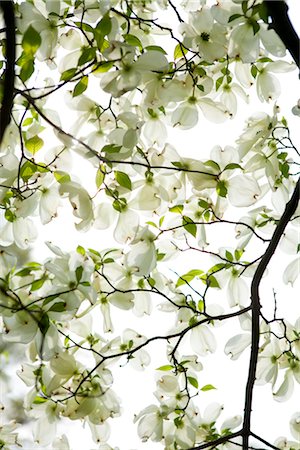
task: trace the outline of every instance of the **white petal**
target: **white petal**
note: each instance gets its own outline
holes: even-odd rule
[[[228,112],[223,104],[219,102],[216,102],[208,98],[202,98],[198,103],[201,110],[205,118],[214,123],[222,123],[226,120],[227,120],[229,116]]]
[[[191,331],[191,335],[190,339],[192,348],[198,355],[203,356],[207,355],[209,353],[213,353],[216,349],[217,345],[215,337],[209,328],[205,325],[199,325],[201,326],[194,327]]]
[[[242,207],[246,206],[250,206],[256,202],[261,193],[261,190],[256,180],[247,175],[239,175],[232,178],[228,181],[228,196],[229,200],[233,206]]]
[[[250,345],[251,341],[251,337],[250,333],[242,333],[244,334],[239,334],[229,339],[226,345],[224,350],[226,355],[230,356],[232,360],[234,360],[238,359],[242,352]]]
[[[292,286],[300,273],[300,258],[298,258],[289,263],[288,265],[285,269],[283,275],[283,280],[285,284],[289,284],[289,282]]]

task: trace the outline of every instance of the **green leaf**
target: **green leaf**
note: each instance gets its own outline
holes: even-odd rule
[[[131,181],[129,177],[126,173],[118,171],[115,171],[114,173],[116,181],[120,184],[119,185],[129,190],[133,189],[132,188],[132,184]]]
[[[260,29],[260,26],[258,22],[254,21],[250,24],[252,25],[254,35],[257,34]]]
[[[262,63],[267,62],[273,62],[273,60],[271,58],[267,57],[262,57],[258,59],[257,62],[264,62]]]
[[[72,96],[75,97],[81,94],[87,89],[88,85],[88,76],[83,76],[79,82],[75,85]]]
[[[114,66],[114,62],[112,61],[103,61],[99,63],[95,66],[97,68],[93,69],[93,73],[103,73],[107,72],[111,68]]]
[[[33,404],[40,404],[44,403],[48,401],[48,399],[43,397],[37,396],[36,396],[33,401]]]
[[[125,42],[131,46],[136,47],[138,47],[140,51],[144,50],[141,42],[135,35],[129,34],[124,34],[123,37]]]
[[[43,302],[43,306],[47,305],[48,304],[52,301],[58,297],[59,297],[59,294],[52,294],[54,295],[50,295],[46,297],[45,298]]]
[[[69,174],[65,172],[61,171],[56,171],[55,173],[54,171],[54,176],[57,182],[61,184],[71,181],[71,178]]]
[[[150,51],[157,51],[162,53],[166,55],[167,55],[167,53],[162,47],[155,45],[150,45],[146,47],[145,46],[145,50]]]
[[[206,209],[210,208],[210,206],[208,202],[202,199],[201,198],[198,202],[198,204],[201,208]]]
[[[245,15],[248,9],[248,0],[244,0],[243,2],[242,0],[242,4],[241,7],[242,5],[242,10]]]
[[[78,61],[78,65],[80,66],[94,59],[96,55],[96,49],[92,47],[84,47],[82,51]]]
[[[191,218],[187,217],[188,216],[183,216],[182,220],[182,224],[185,230],[189,233],[194,237],[196,237],[197,230],[197,226],[196,225]]]
[[[259,6],[258,12],[259,16],[263,21],[264,22],[268,24],[268,16],[269,18],[268,9],[265,3],[265,2],[263,2],[257,6]]]
[[[31,291],[35,291],[41,288],[46,280],[47,279],[43,277],[43,278],[36,280],[31,284],[31,288],[30,289]]]
[[[239,261],[244,252],[243,249],[236,249],[234,253],[235,258],[238,262]]]
[[[121,146],[114,144],[107,144],[109,145],[105,145],[101,150],[101,152],[110,153],[118,153],[122,147],[123,146]]]
[[[76,73],[77,72],[77,68],[72,68],[67,70],[61,73],[60,81],[67,81],[71,80]]]
[[[202,92],[206,91],[205,90],[203,85],[199,84],[197,84],[197,88]]]
[[[10,222],[14,222],[16,219],[16,215],[9,209],[8,208],[5,212],[4,216],[6,220]]]
[[[33,163],[30,161],[26,161],[21,167],[20,172],[20,176],[23,180],[23,181],[27,182],[37,170],[38,169],[37,165]]]
[[[112,22],[110,17],[108,13],[106,13],[100,21],[96,26],[96,27],[103,36],[107,36],[111,31],[112,27]]]
[[[165,258],[166,253],[157,253],[156,257],[157,259],[157,261],[159,261],[163,260],[164,256]]]
[[[216,81],[216,91],[220,88],[223,82],[224,78],[224,76],[219,77]]]
[[[42,140],[39,136],[35,135],[27,140],[25,140],[25,146],[28,151],[32,154],[34,155],[43,147],[44,143],[43,138]]]
[[[24,62],[21,67],[20,75],[19,75],[21,80],[24,82],[28,80],[30,78],[34,71],[34,61],[33,59],[29,59],[25,61]]]
[[[233,261],[233,257],[232,253],[227,250],[226,249],[225,255],[227,260],[231,262]]]
[[[289,176],[289,164],[286,162],[282,163],[279,163],[279,168],[284,178],[288,178]]]
[[[83,272],[83,268],[84,267],[80,266],[76,268],[75,273],[77,282],[79,283],[82,277]]]
[[[217,162],[216,162],[212,160],[206,160],[208,161],[204,162],[204,165],[212,168],[218,172],[220,172],[221,171],[220,167]]]
[[[212,288],[220,288],[220,286],[217,280],[213,275],[210,275],[206,277],[205,281],[206,285],[207,285]]]
[[[26,268],[22,269],[15,274],[17,276],[24,277],[30,275],[31,273],[32,268]]]
[[[256,66],[253,64],[251,68],[251,74],[255,79],[258,73],[258,70]]]
[[[224,180],[220,180],[217,184],[216,189],[217,193],[220,197],[224,197],[224,199],[227,195],[227,191],[226,182]]]
[[[228,24],[229,23],[243,16],[241,15],[243,14],[234,14],[230,16],[228,20]]]
[[[174,52],[174,59],[178,59],[185,55],[188,51],[182,44],[178,43],[175,47]]]
[[[205,392],[210,390],[214,390],[216,389],[213,385],[209,384],[205,385],[201,388],[201,391]]]
[[[86,252],[84,248],[85,247],[80,246],[79,244],[76,249],[77,253],[83,256],[85,256]]]
[[[38,326],[43,336],[45,336],[50,325],[50,323],[48,315],[45,313],[43,313],[39,321],[38,322]]]
[[[49,311],[56,312],[61,312],[65,311],[66,306],[65,302],[58,302],[54,304],[49,308],[48,312]]]
[[[23,122],[22,125],[24,127],[31,125],[33,121],[33,118],[31,117],[26,118]]]
[[[203,274],[203,270],[193,269],[183,275],[177,280],[176,287],[178,287],[187,283],[190,283],[194,278]]]
[[[172,365],[165,365],[161,366],[157,368],[156,369],[156,370],[165,371],[170,371],[174,369],[174,366]]]
[[[87,32],[92,33],[94,32],[94,28],[90,25],[86,23],[82,22],[77,22],[79,21],[73,23],[75,24],[75,25],[81,29]],[[82,3],[84,2],[79,2]]]
[[[235,163],[230,163],[225,166],[224,171],[227,170],[232,170],[238,168],[243,170],[243,169],[239,164]]]
[[[26,31],[25,32],[22,39],[22,47],[25,53],[34,56],[34,55],[40,46],[42,41],[41,38],[40,33],[39,33],[30,25]]]
[[[198,380],[196,378],[189,376],[188,375],[187,379],[190,384],[195,388],[198,389]]]
[[[169,208],[169,212],[181,214],[183,210],[183,205],[176,205],[176,206]]]

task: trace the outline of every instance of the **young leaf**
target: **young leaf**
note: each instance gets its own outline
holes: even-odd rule
[[[194,278],[203,274],[203,272],[202,270],[194,269],[181,276],[180,277],[177,282],[176,285],[176,287],[178,287],[187,283],[190,283]]]
[[[71,181],[71,178],[69,174],[65,172],[61,171],[56,171],[55,173],[54,171],[54,176],[58,183],[62,184],[67,182]]]
[[[169,211],[173,213],[176,213],[181,214],[183,210],[183,205],[176,205],[176,206],[169,208]]]
[[[174,59],[178,59],[185,55],[188,51],[182,44],[178,43],[175,48],[174,51]]]
[[[241,15],[243,14],[234,14],[230,16],[228,20],[228,24],[229,23],[243,16]]]
[[[76,279],[78,283],[79,283],[82,277],[83,272],[83,268],[82,266],[78,266],[75,271]]]
[[[182,224],[186,231],[189,233],[194,237],[196,237],[197,230],[197,226],[196,225],[191,218],[187,217],[188,216],[183,216],[182,220]]]
[[[136,35],[128,34],[124,34],[123,37],[126,43],[134,47],[138,47],[141,52],[143,49],[142,43],[141,42],[138,37],[134,36]]]
[[[133,189],[132,188],[132,184],[131,181],[129,177],[126,173],[118,171],[116,171],[114,172],[116,181],[123,187],[129,190]]]
[[[187,379],[190,384],[195,388],[198,389],[198,380],[196,378],[189,376],[188,375]]]
[[[30,289],[31,291],[35,291],[41,288],[46,280],[47,279],[43,277],[43,278],[36,280],[31,284],[31,288]]]
[[[20,172],[20,176],[23,180],[23,181],[27,182],[37,170],[38,169],[37,165],[27,160],[21,167]]]
[[[43,147],[44,143],[43,138],[42,140],[39,136],[35,135],[27,140],[25,140],[25,146],[28,151],[33,155]]]
[[[25,53],[34,56],[34,55],[40,46],[42,41],[41,38],[40,34],[35,30],[35,28],[30,25],[26,31],[25,32],[22,39],[22,47]]]
[[[43,313],[39,321],[38,322],[38,326],[43,336],[45,336],[47,332],[48,328],[49,330],[50,323],[48,315],[45,313]]]
[[[75,97],[81,94],[87,89],[88,85],[88,78],[87,76],[83,76],[79,82],[75,85],[73,92],[73,97]]]
[[[213,385],[209,384],[205,385],[200,389],[200,390],[204,392],[211,390],[215,390],[216,389]]]
[[[61,312],[65,311],[66,306],[65,302],[58,302],[54,304],[49,308],[48,312],[49,311],[56,312]]]
[[[161,366],[157,368],[156,369],[156,370],[165,371],[169,371],[174,369],[174,366],[172,365],[165,365]]]
[[[227,191],[226,182],[224,180],[220,180],[217,185],[216,189],[217,193],[220,197],[224,197],[224,199],[227,195]]]
[[[77,68],[72,68],[67,70],[61,73],[60,81],[67,81],[71,80],[76,73],[77,72]]]

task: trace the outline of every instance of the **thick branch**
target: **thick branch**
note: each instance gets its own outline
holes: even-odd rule
[[[289,18],[288,13],[288,7],[287,3],[283,0],[265,0],[265,4],[267,8],[269,16],[271,17],[272,21],[271,27],[272,27],[281,39],[293,58],[298,67],[300,68],[300,41],[298,36]]]
[[[252,325],[252,333],[251,352],[248,377],[246,388],[245,397],[243,432],[243,449],[248,449],[251,421],[251,417],[253,394],[259,346],[259,321],[261,305],[260,306],[259,291],[259,286],[263,275],[268,265],[271,258],[275,251],[288,223],[295,212],[299,202],[300,194],[300,178],[299,178],[291,198],[287,204],[284,212],[274,232],[268,247],[259,264],[254,275],[251,285]]]
[[[4,133],[10,121],[10,116],[13,104],[14,88],[15,66],[15,22],[13,2],[10,0],[0,1],[0,6],[3,12],[6,27],[5,31],[6,35],[6,66],[4,74],[3,99],[0,114],[0,144],[1,144]]]

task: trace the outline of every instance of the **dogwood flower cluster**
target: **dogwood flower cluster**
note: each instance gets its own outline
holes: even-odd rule
[[[86,422],[96,445],[103,450],[111,450],[109,443],[112,419],[121,415],[121,393],[114,388],[114,365],[129,366],[142,373],[151,364],[150,343],[159,340],[166,351],[165,363],[156,370],[155,402],[136,413],[134,419],[141,442],[161,442],[166,450],[189,449],[201,444],[230,450],[241,448],[245,429],[241,411],[220,422],[224,406],[207,398],[215,386],[201,383],[207,359],[219,349],[216,329],[226,321],[238,321],[241,331],[228,339],[223,351],[234,361],[251,346],[253,302],[251,282],[295,187],[299,153],[291,140],[288,124],[275,103],[271,115],[264,112],[252,113],[233,145],[219,144],[189,158],[168,142],[169,129],[189,130],[208,120],[216,125],[235,118],[241,100],[247,104],[254,89],[261,103],[276,102],[282,91],[277,75],[293,71],[296,65],[286,58],[286,48],[269,25],[263,1],[218,0],[212,7],[209,1],[184,1],[150,0],[60,1],[37,0],[15,3],[17,50],[14,109],[1,145],[0,160],[0,324],[4,343],[24,345],[24,358],[16,374],[26,387],[24,411],[33,424],[33,441],[40,447],[64,450],[71,448],[67,435],[57,436],[60,420]],[[293,323],[276,316],[276,308],[272,320],[260,314],[256,385],[270,384],[275,401],[289,400],[300,381],[300,318]],[[49,256],[43,261],[31,255],[41,227],[55,222],[63,209],[72,215],[76,232],[99,230],[99,242],[88,248],[79,245],[69,252],[48,241]],[[294,285],[299,275],[299,205],[281,235],[279,250],[293,258],[283,269],[283,283]],[[115,312],[125,315],[150,316],[154,309],[173,318],[173,326],[160,335],[148,335],[114,321]],[[291,438],[279,437],[274,444],[281,449],[300,448],[299,411],[290,418]],[[7,420],[0,428],[0,449],[20,445],[16,423]],[[197,264],[192,256],[185,271],[171,272],[170,267],[177,255],[197,255]],[[227,225],[236,236],[215,246],[215,236]],[[104,231],[111,232],[115,245],[107,249]],[[5,64],[5,42],[1,39],[1,71]],[[172,16],[170,24],[157,18],[160,13]],[[208,146],[199,138],[198,148]],[[299,115],[295,105],[292,114]]]

